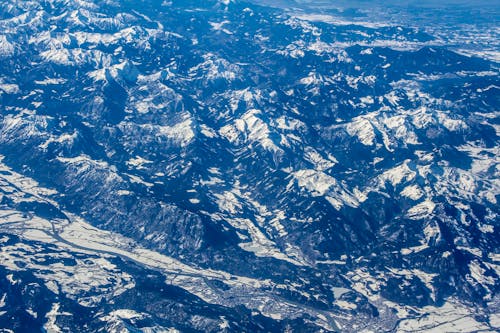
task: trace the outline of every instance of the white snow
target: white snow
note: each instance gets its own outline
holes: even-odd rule
[[[338,185],[337,180],[323,172],[310,169],[305,169],[294,172],[293,175],[298,181],[298,185],[306,189],[314,196],[323,196],[329,192],[330,188]]]
[[[305,151],[304,158],[308,161],[313,164],[316,170],[320,171],[324,171],[329,169],[339,162],[331,155],[330,155],[326,158],[323,157],[319,152],[314,149],[310,147],[306,147],[304,151]]]
[[[393,187],[394,187],[403,182],[407,182],[411,181],[416,178],[417,173],[408,166],[409,160],[406,160],[405,162],[398,166],[388,170],[383,173],[379,178],[380,186],[384,186],[385,182],[390,182]],[[409,190],[409,192],[413,190],[411,187]]]
[[[368,28],[378,28],[390,26],[387,24],[378,22],[358,21],[354,21],[348,20],[341,18],[335,17],[331,15],[321,14],[308,14],[302,13],[300,14],[293,14],[293,16],[301,20],[307,21],[318,22],[323,22],[339,26],[355,25],[362,26]]]
[[[281,150],[270,137],[271,132],[267,124],[259,117],[263,113],[259,110],[255,109],[250,109],[240,118],[235,120],[233,124],[226,125],[219,130],[219,134],[232,143],[238,145],[248,141],[248,142],[260,144],[264,149],[274,152]]]
[[[0,35],[0,57],[8,57],[13,55],[15,51],[14,45],[7,40],[7,36],[3,35]]]
[[[401,195],[411,199],[415,201],[420,199],[424,194],[420,187],[417,185],[410,185],[406,187],[401,191]]]
[[[464,130],[468,128],[467,124],[462,120],[460,119],[453,119],[451,118],[446,114],[442,112],[439,112],[438,115],[439,122],[446,128],[450,131],[455,131]]]
[[[210,27],[211,25],[212,30],[219,31],[221,31],[227,34],[233,34],[231,31],[223,27],[231,21],[225,20],[221,22],[210,22],[209,20]]]
[[[43,80],[35,80],[34,83],[38,85],[56,85],[65,83],[67,81],[66,79],[58,78],[46,78]]]
[[[369,120],[365,119],[362,117],[358,117],[353,119],[353,121],[347,124],[346,129],[349,135],[357,137],[360,142],[364,145],[371,146],[374,144],[375,136],[374,128]]]
[[[182,147],[186,146],[194,140],[195,134],[193,128],[193,120],[189,118],[171,127],[169,126],[164,126],[160,127],[159,133],[168,137],[172,139],[178,143]]]
[[[468,308],[454,301],[448,301],[442,307],[436,308],[438,307],[427,306],[420,310],[424,314],[414,318],[401,320],[396,330],[397,332],[426,333],[439,333],[444,332],[465,333],[480,332],[478,331],[492,332],[485,324],[478,322],[475,318],[475,313]]]
[[[323,172],[311,169],[305,169],[290,173],[297,180],[299,187],[304,188],[312,197],[324,197],[332,206],[338,210],[344,205],[346,204],[352,207],[359,207],[359,202],[355,196],[342,188],[335,178]]]
[[[72,145],[75,139],[78,137],[78,134],[75,130],[75,132],[71,134],[65,133],[67,134],[63,134],[58,137],[54,137],[52,136],[48,139],[42,144],[38,146],[43,149],[47,149],[50,144],[53,143],[67,143],[70,145]]]
[[[479,283],[483,285],[488,284],[486,285],[494,286],[496,281],[494,277],[485,275],[486,270],[483,268],[478,260],[474,260],[469,264],[469,268],[471,276]]]
[[[44,325],[43,327],[47,332],[48,333],[61,333],[63,332],[61,328],[56,325],[56,321],[58,316],[71,316],[73,315],[67,312],[59,312],[60,307],[60,303],[53,303],[51,310],[46,314],[47,321]]]
[[[15,84],[0,83],[0,93],[3,92],[9,94],[18,94],[20,91],[19,85]]]
[[[144,165],[153,163],[153,162],[144,158],[140,156],[136,156],[132,158],[131,158],[126,162],[127,164],[128,165],[135,168],[139,170],[145,168]]]
[[[220,194],[214,194],[214,195],[217,199],[217,203],[221,211],[226,212],[233,214],[236,214],[242,211],[243,208],[242,205],[236,196],[235,193],[228,191],[225,192]]]
[[[436,206],[436,204],[430,200],[428,199],[423,202],[409,209],[407,213],[407,217],[411,219],[416,219],[414,220],[421,219],[427,217],[433,213]]]

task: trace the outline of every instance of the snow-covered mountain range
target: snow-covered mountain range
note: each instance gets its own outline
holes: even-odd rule
[[[449,10],[388,7],[386,11],[309,5],[273,6],[242,1],[0,0],[0,332],[176,332],[285,332],[340,331],[344,332],[499,331],[499,204],[500,197],[498,9],[488,14],[466,6]],[[452,18],[449,25],[436,23],[436,14],[445,12]],[[470,12],[481,13],[467,22]]]

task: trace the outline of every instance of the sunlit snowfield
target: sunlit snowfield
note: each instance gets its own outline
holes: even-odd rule
[[[494,332],[500,330],[499,291],[499,204],[500,197],[499,112],[499,6],[492,1],[259,1],[0,0],[0,332],[441,332]]]

